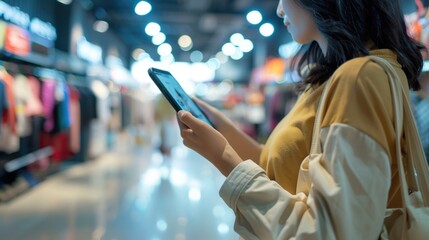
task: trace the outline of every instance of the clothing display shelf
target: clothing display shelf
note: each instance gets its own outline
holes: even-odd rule
[[[19,169],[29,165],[41,159],[46,158],[52,155],[53,151],[52,147],[45,147],[23,156],[9,161],[4,165],[4,169],[8,172],[13,172]]]

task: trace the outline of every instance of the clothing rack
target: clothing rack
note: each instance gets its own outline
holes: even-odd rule
[[[43,77],[37,75],[41,72],[43,73],[47,71],[57,72],[57,74],[71,74],[77,76],[87,77],[86,71],[80,72],[74,71],[66,66],[62,65],[56,66],[52,64],[38,64],[18,59],[5,55],[0,52],[0,64],[6,67],[7,69],[17,73],[21,73],[29,75],[33,75],[37,77]]]
[[[15,171],[26,166],[30,165],[30,164],[42,159],[48,157],[52,155],[53,151],[52,147],[46,147],[37,150],[33,152],[18,158],[8,161],[4,166],[5,171],[10,173]]]

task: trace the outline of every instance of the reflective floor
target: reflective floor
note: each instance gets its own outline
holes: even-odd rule
[[[39,185],[9,202],[0,204],[0,239],[5,240],[37,240],[52,239],[83,240],[90,239],[123,240],[145,239],[152,240],[198,240],[239,239],[233,230],[233,213],[217,194],[224,178],[212,165],[195,153],[180,145],[174,149],[170,158],[165,158],[156,150],[149,146],[141,147],[134,144],[129,140],[128,144],[124,144],[94,160],[74,166],[50,177]]]

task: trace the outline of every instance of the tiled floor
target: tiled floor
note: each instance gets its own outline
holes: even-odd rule
[[[218,192],[224,178],[212,165],[193,152],[182,146],[175,148],[170,159],[166,159],[158,152],[149,147],[137,147],[131,143],[125,145],[84,164],[80,164],[49,178],[41,184],[8,203],[0,204],[0,240],[28,240],[60,239],[75,240],[99,239],[112,240],[198,240],[239,239],[233,230],[233,213],[219,197]]]

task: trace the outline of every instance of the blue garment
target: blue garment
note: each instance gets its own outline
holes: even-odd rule
[[[6,89],[5,85],[1,79],[0,82],[0,122],[2,121],[3,115],[4,110],[8,108],[8,104],[6,96]]]
[[[414,92],[410,92],[410,97],[413,107],[415,120],[420,136],[425,153],[427,159],[429,162],[429,99],[423,97]]]

